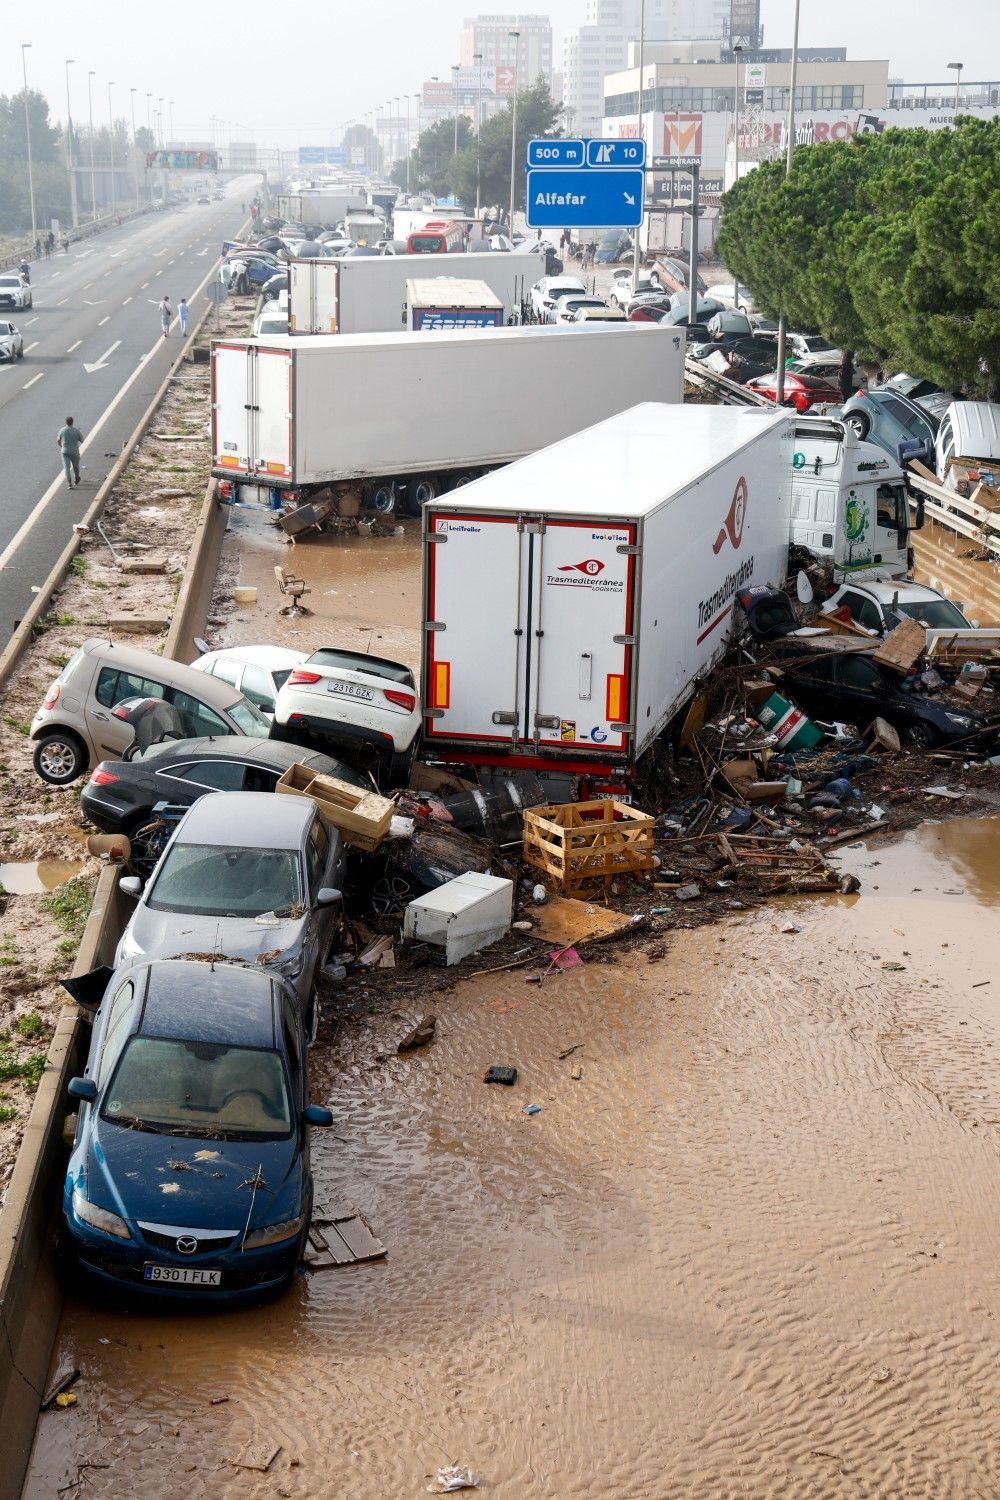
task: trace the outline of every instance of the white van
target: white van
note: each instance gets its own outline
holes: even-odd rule
[[[947,409],[938,429],[936,440],[936,469],[939,480],[945,487],[971,494],[981,480],[993,489],[1000,488],[1000,403],[970,402],[952,402]]]

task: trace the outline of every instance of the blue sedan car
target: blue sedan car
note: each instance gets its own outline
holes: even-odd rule
[[[86,1072],[69,1083],[68,1093],[80,1103],[79,1121],[64,1188],[62,1214],[78,1263],[85,1273],[119,1289],[216,1301],[245,1298],[288,1284],[296,1273],[312,1212],[313,1188],[309,1157],[309,1126],[332,1125],[331,1112],[308,1103],[305,1033],[300,1009],[291,990],[271,971],[243,964],[172,959],[132,965],[111,974],[96,1017]],[[99,983],[109,970],[87,976]]]

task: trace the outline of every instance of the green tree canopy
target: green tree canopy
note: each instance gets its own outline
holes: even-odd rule
[[[843,142],[796,147],[790,177],[779,163],[764,163],[725,194],[719,250],[731,271],[750,289],[762,310],[774,316],[783,309],[792,326],[819,329],[826,337],[949,386],[992,395],[1000,388],[1000,121],[966,119],[949,131],[896,129]]]
[[[27,143],[25,123],[25,93],[21,92],[10,96],[0,95],[0,163],[27,160]],[[35,164],[55,163],[60,131],[50,123],[48,102],[42,93],[30,89],[27,94],[31,139],[32,160]]]

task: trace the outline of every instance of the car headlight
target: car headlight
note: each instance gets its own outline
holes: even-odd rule
[[[72,1199],[73,1211],[80,1220],[91,1227],[102,1231],[120,1239],[128,1240],[133,1238],[126,1222],[118,1215],[89,1202],[79,1190],[75,1190]]]
[[[262,1226],[247,1234],[243,1243],[243,1249],[252,1249],[278,1243],[298,1236],[305,1221],[305,1215],[301,1214],[295,1218]]]
[[[949,711],[945,711],[945,716],[949,722],[961,728],[968,728],[973,726],[975,721],[971,716],[961,713],[957,713]]]

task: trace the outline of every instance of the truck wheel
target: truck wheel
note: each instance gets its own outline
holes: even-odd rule
[[[366,507],[372,509],[382,515],[390,515],[394,513],[397,499],[395,483],[391,480],[372,481],[365,487],[364,500]]]
[[[36,743],[33,755],[34,768],[39,777],[48,784],[64,786],[79,778],[88,767],[88,754],[81,740],[70,730],[55,730],[41,736]]]
[[[455,480],[451,489],[457,489],[465,486],[471,483],[479,477],[478,473],[470,471],[459,475]]]
[[[405,494],[405,505],[407,514],[414,517],[419,517],[421,513],[421,507],[425,502],[434,500],[440,492],[441,486],[435,478],[429,477],[410,479],[407,484]]]

